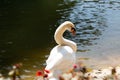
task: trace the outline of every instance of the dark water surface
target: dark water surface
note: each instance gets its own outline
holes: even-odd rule
[[[66,31],[65,37],[70,39],[76,42],[78,46],[78,52],[77,50],[78,60],[80,59],[78,58],[87,58],[87,60],[83,60],[87,64],[92,67],[103,65],[114,65],[119,64],[119,62],[115,63],[115,58],[119,59],[119,55],[120,49],[119,51],[120,43],[119,44],[120,36],[120,26],[119,28],[120,22],[119,24],[120,18],[120,1],[118,0],[64,0],[20,0],[16,1],[12,0],[1,0],[0,3],[0,66],[1,70],[0,71],[6,74],[13,64],[21,62],[22,64],[23,62],[23,68],[22,73],[26,76],[30,76],[35,75],[36,70],[40,69],[44,66],[46,58],[48,57],[50,51],[56,44],[53,38],[54,32],[57,27],[63,22],[66,20],[70,20],[71,21],[75,24],[77,31],[77,32],[76,36],[72,36],[68,33]],[[110,64],[113,60],[115,64]]]
[[[60,16],[56,11],[59,6],[58,7],[58,3],[62,3],[63,1],[60,2],[59,0],[52,1],[46,0],[41,1],[37,0],[15,0],[17,1],[11,0],[2,0],[0,3],[0,69],[3,73],[5,71],[3,70],[9,69],[9,65],[11,68],[11,64],[12,65],[19,62],[23,63],[24,66],[23,67],[29,71],[30,70],[34,67],[38,67],[39,68],[43,65],[46,53],[47,54],[49,54],[49,48],[52,44],[52,42],[55,44],[53,41],[53,33],[55,26],[55,25],[57,22],[58,19],[59,21]]]

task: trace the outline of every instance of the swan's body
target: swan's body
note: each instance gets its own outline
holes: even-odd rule
[[[63,37],[63,33],[67,30],[68,30],[74,33],[75,29],[74,30],[74,26],[71,22],[67,21],[65,22],[58,27],[56,31],[54,36],[55,40],[58,45],[53,48],[50,53],[50,55],[47,60],[47,62],[46,60],[47,65],[45,69],[45,70],[49,70],[50,72],[48,75],[49,80],[59,80],[59,77],[62,73],[67,71],[73,68],[74,63],[75,65],[76,60],[75,53],[77,49],[76,43],[75,43],[72,41],[68,40],[64,38]]]

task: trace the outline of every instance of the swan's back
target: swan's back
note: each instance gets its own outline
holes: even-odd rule
[[[64,72],[70,69],[72,69],[72,67],[75,63],[76,59],[75,61],[76,57],[75,59],[75,54],[72,48],[68,46],[59,46],[59,45],[55,47],[51,50],[50,55],[46,62],[47,64],[46,69],[51,71],[52,70],[60,70]]]

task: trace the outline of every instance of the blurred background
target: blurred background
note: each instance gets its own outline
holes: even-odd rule
[[[0,72],[5,74],[7,75],[9,70],[10,70],[12,65],[18,63],[22,63],[23,65],[22,69],[22,73],[24,77],[29,76],[30,78],[34,76],[36,71],[43,68],[45,65],[45,61],[49,55],[50,50],[56,45],[55,41],[54,40],[54,33],[57,27],[62,23],[67,20],[68,20],[74,23],[77,31],[76,36],[73,36],[67,32],[65,32],[64,37],[69,39],[72,40],[77,43],[78,47],[77,53],[76,53],[78,61],[82,61],[88,66],[93,68],[107,66],[115,65],[119,64],[119,55],[120,49],[119,51],[120,45],[119,41],[120,39],[120,26],[119,28],[120,22],[119,24],[120,18],[120,1],[118,0],[0,0]],[[117,59],[118,61],[115,60]]]

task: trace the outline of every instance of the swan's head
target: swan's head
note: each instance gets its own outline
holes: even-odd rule
[[[70,31],[74,36],[76,32],[76,31],[75,27],[73,23],[69,21],[66,21],[63,23],[67,30]]]

